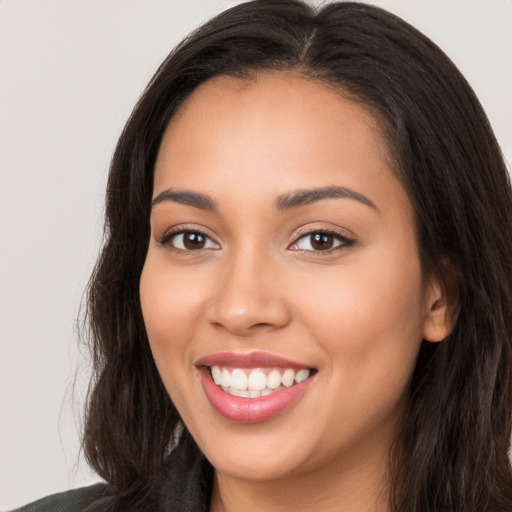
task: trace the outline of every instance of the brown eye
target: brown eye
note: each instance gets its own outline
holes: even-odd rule
[[[209,237],[201,232],[193,231],[180,231],[182,232],[172,233],[166,236],[161,242],[164,245],[169,245],[174,249],[182,251],[199,251],[205,249],[219,249],[220,247]]]
[[[185,248],[191,250],[195,250],[204,248],[206,242],[206,238],[202,235],[198,233],[191,232],[189,233],[183,233],[183,244]]]
[[[317,231],[315,232],[311,232],[303,235],[289,248],[292,250],[301,250],[321,253],[329,251],[337,248],[341,249],[353,245],[354,241],[345,237],[339,233],[324,231]]]
[[[310,242],[313,249],[320,251],[329,249],[333,247],[334,241],[334,236],[330,234],[322,233],[317,233],[310,235],[311,239]]]

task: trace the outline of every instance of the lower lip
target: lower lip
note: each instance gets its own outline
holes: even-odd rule
[[[221,415],[229,420],[241,423],[255,423],[264,421],[275,417],[298,401],[307,389],[312,381],[312,376],[303,381],[288,388],[273,392],[272,394],[263,397],[253,398],[246,398],[233,396],[225,392],[213,382],[209,370],[204,367],[200,367],[199,370],[203,388],[208,399],[215,410]]]

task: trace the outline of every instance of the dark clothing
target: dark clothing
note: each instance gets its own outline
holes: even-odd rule
[[[159,478],[162,482],[158,496],[149,497],[140,492],[135,495],[129,496],[121,501],[113,497],[106,484],[101,483],[48,496],[20,508],[13,512],[186,512],[209,512],[213,476],[213,468],[196,447],[188,445],[180,447],[173,451]]]
[[[106,484],[100,484],[79,488],[45,497],[18,509],[14,512],[72,512],[70,511],[84,512],[90,510],[103,510],[98,507],[94,507],[94,504],[98,504],[103,500],[109,500],[106,490]]]

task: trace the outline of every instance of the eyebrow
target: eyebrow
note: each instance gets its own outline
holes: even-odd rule
[[[324,199],[339,198],[346,198],[355,200],[374,209],[379,212],[377,206],[367,197],[347,187],[333,186],[311,189],[302,189],[289,194],[280,195],[276,200],[275,206],[278,211],[287,211],[309,205]],[[186,191],[174,191],[169,189],[160,193],[157,197],[152,200],[151,208],[165,201],[170,201],[194,207],[205,211],[218,212],[218,204],[208,195],[196,192]]]
[[[380,212],[377,206],[367,197],[347,187],[333,186],[319,188],[298,190],[291,194],[287,194],[279,196],[276,201],[276,208],[280,211],[284,211],[293,209],[308,205],[324,199],[337,198],[346,198],[355,200]]]
[[[218,205],[213,199],[206,195],[198,192],[182,191],[174,191],[169,189],[160,193],[157,197],[152,200],[151,208],[153,208],[160,203],[167,201],[170,201],[195,207],[202,210],[216,212],[218,211]]]

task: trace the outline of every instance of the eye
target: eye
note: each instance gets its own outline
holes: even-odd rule
[[[291,250],[299,250],[319,252],[326,252],[334,249],[352,245],[354,241],[338,233],[330,231],[314,231],[301,236],[290,247]]]
[[[202,232],[190,230],[183,230],[181,231],[173,232],[166,235],[160,240],[160,244],[169,246],[173,249],[180,251],[198,251],[206,249],[220,249],[219,245],[212,240],[212,239]]]

